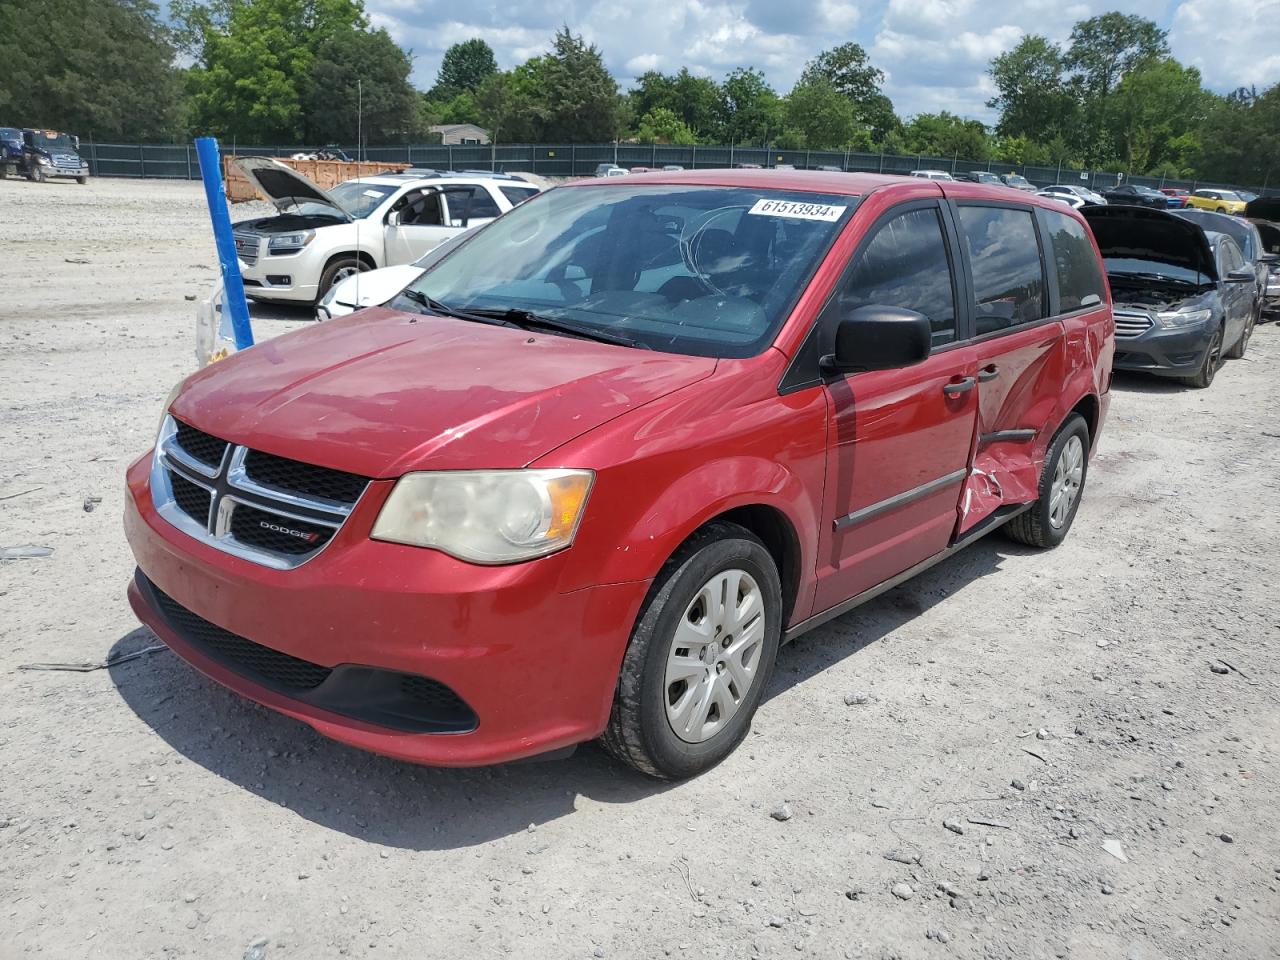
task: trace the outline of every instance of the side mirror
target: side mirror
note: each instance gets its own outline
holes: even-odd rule
[[[402,210],[392,210],[386,215],[385,222],[387,226],[396,227],[400,226]]]
[[[1229,283],[1256,282],[1257,278],[1253,270],[1245,269],[1238,269],[1228,273],[1225,279]]]
[[[925,360],[931,352],[932,332],[929,318],[912,310],[882,305],[868,305],[843,313],[836,329],[834,352],[822,358],[821,365],[825,371],[840,373],[857,372],[905,367]]]

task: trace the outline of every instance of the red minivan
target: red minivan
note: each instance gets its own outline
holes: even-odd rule
[[[1112,306],[1097,248],[1081,216],[1057,202],[978,184],[824,172],[706,169],[571,183],[534,198],[468,237],[387,305],[267,341],[188,377],[167,402],[155,447],[129,467],[125,528],[139,567],[129,593],[136,614],[195,668],[242,694],[349,744],[423,764],[480,765],[565,750],[594,738],[635,768],[666,779],[694,775],[725,757],[746,734],[781,644],[878,594],[999,526],[1020,542],[1050,548],[1068,533],[1108,404],[1114,341]]]

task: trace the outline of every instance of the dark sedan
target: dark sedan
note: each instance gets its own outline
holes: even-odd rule
[[[1121,184],[1102,192],[1109,204],[1118,204],[1149,207],[1162,210],[1168,209],[1170,199],[1156,189],[1134,184]]]

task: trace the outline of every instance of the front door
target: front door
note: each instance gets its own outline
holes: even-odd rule
[[[1238,270],[1253,269],[1253,264],[1247,264],[1238,246],[1224,239],[1218,247],[1219,286],[1223,299],[1225,312],[1224,335],[1222,349],[1224,353],[1236,344],[1244,334],[1245,328],[1252,317],[1257,287],[1255,283],[1236,282],[1226,280],[1227,274]]]
[[[449,224],[440,190],[433,187],[409,191],[394,204],[385,229],[386,266],[410,263],[459,232]]]
[[[821,322],[833,326],[843,312],[872,303],[907,308],[929,316],[933,329],[932,355],[923,362],[903,369],[856,373],[828,382],[829,446],[815,611],[824,610],[902,572],[946,548],[956,527],[958,501],[968,473],[978,402],[976,357],[972,346],[957,343],[957,291],[952,263],[957,263],[938,202],[922,201],[896,208],[881,219],[861,245]]]

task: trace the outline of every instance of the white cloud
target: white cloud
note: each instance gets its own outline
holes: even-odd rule
[[[1196,66],[1209,86],[1224,90],[1253,85],[1263,88],[1280,80],[1280,0],[1187,0],[1175,8],[1170,40],[1173,51],[1185,64]]]

